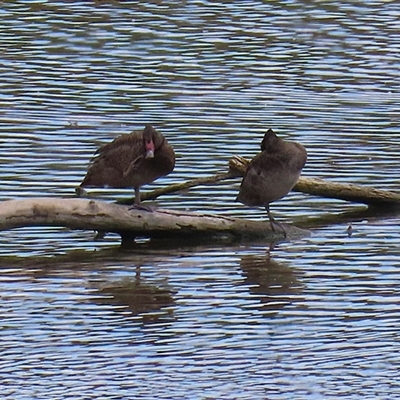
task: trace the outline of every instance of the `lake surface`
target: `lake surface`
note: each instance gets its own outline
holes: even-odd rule
[[[361,207],[340,201],[293,193],[270,207],[279,222],[312,226],[310,236],[276,244],[269,253],[269,243],[253,242],[195,245],[182,241],[155,243],[142,239],[134,249],[122,251],[116,234],[96,242],[92,231],[71,231],[61,228],[26,228],[0,233],[1,350],[0,387],[4,399],[353,399],[400,398],[399,370],[400,366],[400,239],[398,215],[342,216]],[[177,161],[174,173],[144,187],[143,191],[225,171],[232,155],[255,156],[266,129],[273,128],[281,137],[304,143],[310,156],[302,175],[399,191],[400,5],[394,1],[343,2],[339,1],[239,2],[199,1],[133,2],[3,2],[1,7],[0,48],[0,166],[1,200],[41,196],[72,197],[96,148],[115,137],[152,122],[176,149]],[[199,186],[186,192],[160,197],[155,204],[166,208],[207,212],[253,219],[266,219],[265,212],[234,203],[241,179],[233,179],[214,186]],[[90,193],[109,202],[132,195],[131,191],[98,189]],[[349,237],[346,230],[351,222],[354,233]]]

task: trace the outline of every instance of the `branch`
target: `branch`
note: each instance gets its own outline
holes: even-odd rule
[[[328,181],[316,178],[309,178],[301,177],[293,189],[295,191],[322,197],[366,204],[370,206],[377,206],[382,205],[396,207],[400,207],[400,194],[394,192],[381,190],[352,184],[346,184]],[[167,186],[142,195],[142,200],[153,200],[162,195],[181,191],[195,186],[218,183],[223,180],[235,178],[244,176],[249,161],[242,157],[238,156],[234,156],[229,162],[229,172],[217,174],[209,177],[196,179],[185,182]],[[117,201],[122,204],[134,204],[134,198]]]
[[[141,194],[141,200],[153,200],[157,198],[162,195],[173,193],[186,190],[192,187],[203,185],[212,184],[216,183],[223,180],[234,178],[239,175],[230,171],[225,173],[221,173],[207,177],[194,179],[186,182],[171,184],[171,185],[156,189],[150,192]],[[116,202],[119,204],[131,205],[134,204],[134,198],[129,198],[127,199],[120,199]]]
[[[369,205],[385,204],[400,205],[400,194],[393,192],[364,187],[353,184],[345,184],[326,181],[322,179],[301,177],[293,189],[293,191],[296,191],[323,197],[336,199],[366,204]],[[230,168],[238,174],[244,175],[249,161],[240,156],[235,156],[229,161]]]

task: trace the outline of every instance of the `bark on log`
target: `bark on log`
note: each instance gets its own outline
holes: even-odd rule
[[[125,242],[137,236],[158,237],[207,238],[218,237],[231,240],[237,238],[263,238],[275,240],[284,238],[282,232],[272,232],[268,221],[256,221],[220,216],[206,215],[198,213],[158,209],[151,211],[89,199],[34,198],[21,200],[9,200],[0,203],[0,230],[10,229],[29,226],[61,226],[73,229],[93,230],[119,233]],[[307,232],[298,228],[285,225],[288,237],[302,236]]]

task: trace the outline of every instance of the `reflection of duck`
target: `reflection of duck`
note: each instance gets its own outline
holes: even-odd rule
[[[170,306],[174,304],[172,296],[172,292],[166,289],[157,287],[156,285],[144,284],[141,281],[137,276],[134,280],[126,279],[119,281],[100,285],[97,292],[103,297],[96,298],[96,302],[127,307],[134,315],[150,313],[142,316],[148,322],[156,320],[166,313],[159,311],[164,307]]]
[[[243,272],[245,279],[244,284],[249,286],[251,293],[261,296],[260,301],[264,304],[263,308],[273,309],[274,310],[282,308],[291,302],[290,295],[301,293],[302,289],[302,285],[299,281],[293,270],[289,267],[270,259],[269,254],[264,255],[246,255],[241,258],[240,266]]]
[[[279,225],[285,234],[283,227],[275,221],[270,212],[269,204],[285,196],[294,186],[298,180],[302,169],[306,163],[307,155],[305,148],[300,143],[286,141],[278,138],[271,128],[269,129],[262,140],[261,147],[261,153],[254,157],[248,166],[244,177],[242,181],[239,194],[237,200],[248,206],[264,206],[268,214],[272,230],[274,231],[274,224]]]
[[[175,156],[174,151],[162,134],[148,124],[143,131],[133,132],[129,134],[124,134],[118,137],[111,142],[99,148],[96,152],[97,155],[91,160],[87,174],[79,187],[102,187],[125,188],[134,188],[135,192],[135,204],[140,205],[140,187],[170,173],[174,169],[175,163]]]

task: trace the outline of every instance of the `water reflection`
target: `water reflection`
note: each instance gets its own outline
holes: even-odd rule
[[[354,205],[348,210],[340,213],[332,212],[322,214],[317,217],[307,218],[301,218],[296,221],[298,225],[305,229],[312,229],[314,230],[318,228],[330,226],[334,224],[349,224],[348,229],[348,233],[352,233],[352,229],[349,229],[350,226],[355,223],[365,223],[379,220],[383,221],[386,219],[399,216],[400,210],[398,205],[393,205],[387,204],[389,205],[370,206],[370,207]]]
[[[245,278],[243,284],[248,286],[251,294],[256,295],[260,300],[260,310],[264,312],[277,312],[282,308],[288,305],[292,302],[292,295],[297,295],[301,293],[303,289],[303,285],[299,279],[299,272],[281,262],[274,261],[271,256],[269,248],[266,253],[261,255],[243,255],[240,259],[240,267]]]
[[[174,292],[170,289],[158,286],[153,283],[148,283],[140,278],[139,272],[134,279],[126,278],[118,281],[106,282],[100,282],[91,285],[98,290],[93,293],[95,302],[101,304],[107,304],[119,307],[114,310],[125,313],[127,308],[133,315],[142,314],[144,323],[155,322],[161,318],[165,319],[166,316],[172,318],[172,310],[164,308],[174,306],[173,296]]]

